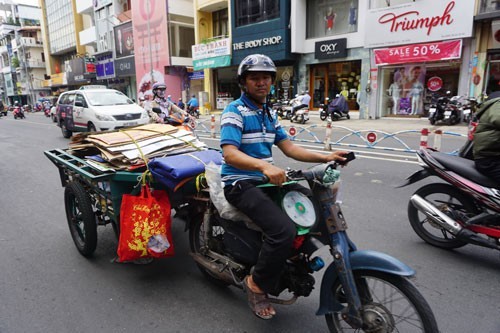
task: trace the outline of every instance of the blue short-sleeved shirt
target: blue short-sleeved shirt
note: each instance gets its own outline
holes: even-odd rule
[[[260,109],[243,93],[240,98],[232,102],[226,107],[221,116],[221,134],[220,143],[221,147],[227,144],[236,146],[239,150],[252,157],[264,160],[273,164],[272,150],[272,146],[288,138],[286,133],[281,126],[279,122],[275,111],[270,110],[273,121],[271,121],[266,113]],[[222,168],[222,180],[226,185],[231,184],[244,179],[262,179],[263,174],[258,171],[241,170],[227,164],[223,163]]]

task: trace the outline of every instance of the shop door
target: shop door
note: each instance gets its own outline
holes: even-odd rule
[[[324,100],[327,95],[328,87],[328,65],[321,65],[319,66],[315,66],[311,68],[311,78],[310,80],[311,84],[312,100],[314,108],[319,108],[321,104],[325,102]]]

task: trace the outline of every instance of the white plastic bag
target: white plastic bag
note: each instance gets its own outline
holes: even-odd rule
[[[210,197],[220,216],[225,219],[229,220],[233,220],[250,221],[249,218],[235,207],[229,203],[225,197],[221,179],[221,166],[216,164],[210,161],[205,167],[205,175],[207,182],[209,186]]]

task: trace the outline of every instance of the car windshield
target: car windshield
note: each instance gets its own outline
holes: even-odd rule
[[[85,92],[89,103],[94,106],[107,106],[116,105],[133,104],[133,101],[128,98],[127,96],[122,93],[117,91],[101,90],[102,91]]]

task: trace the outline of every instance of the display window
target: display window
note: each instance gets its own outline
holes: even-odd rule
[[[328,97],[331,99],[335,98],[336,94],[342,94],[347,100],[350,110],[359,110],[359,106],[357,102],[357,98],[360,90],[361,68],[361,60],[356,61],[340,62],[315,65],[311,65],[310,72],[310,92],[312,92],[312,108],[319,108],[321,104],[325,102],[325,98]]]
[[[460,62],[448,62],[442,63],[425,64],[419,63],[383,67],[379,70],[380,82],[379,99],[380,103],[379,107],[381,116],[427,116],[430,105],[436,102],[438,98],[445,95],[448,90],[453,96],[457,94],[460,70]]]
[[[306,13],[307,17],[307,29],[306,34],[307,38],[317,38],[348,33],[357,31],[358,4],[358,0],[307,0],[307,9]]]
[[[486,84],[485,91],[487,95],[493,93],[491,92],[500,91],[500,54],[491,54],[489,56],[487,68],[486,73],[487,77],[486,78]]]

